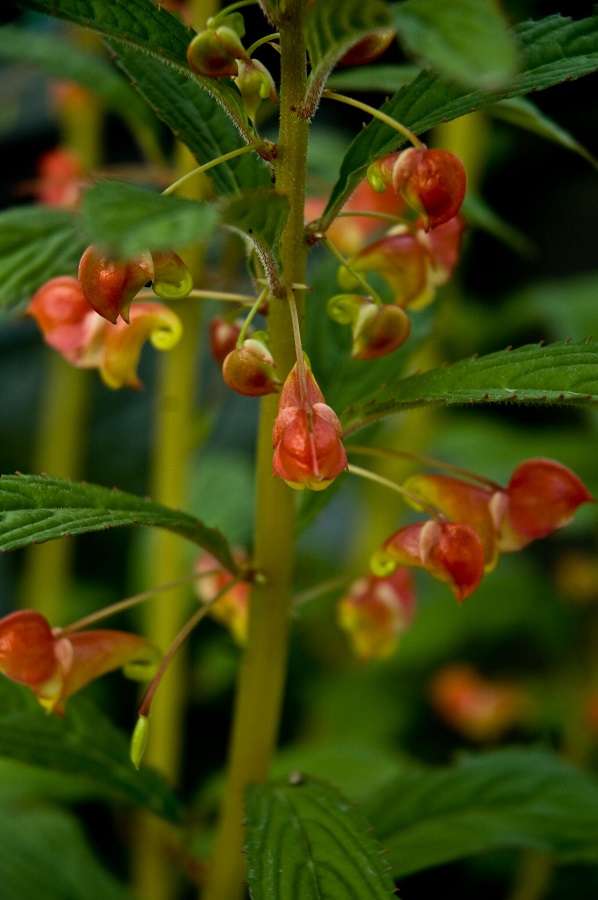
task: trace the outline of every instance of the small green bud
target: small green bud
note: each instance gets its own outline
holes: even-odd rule
[[[148,743],[149,733],[149,718],[143,715],[140,715],[135,726],[132,736],[130,746],[130,758],[135,768],[139,770]]]

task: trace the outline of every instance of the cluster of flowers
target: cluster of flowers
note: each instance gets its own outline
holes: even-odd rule
[[[372,575],[356,582],[339,603],[339,622],[348,633],[357,654],[364,658],[384,656],[393,651],[401,633],[409,623],[413,610],[412,587],[402,567],[422,568],[435,578],[448,584],[458,601],[464,600],[478,587],[484,575],[495,567],[499,553],[516,551],[568,524],[579,506],[594,499],[581,481],[569,468],[553,460],[538,458],[524,461],[514,471],[505,489],[482,479],[480,483],[445,475],[421,474],[410,477],[405,483],[405,495],[415,508],[433,507],[439,512],[434,518],[404,526],[388,538],[371,559]]]

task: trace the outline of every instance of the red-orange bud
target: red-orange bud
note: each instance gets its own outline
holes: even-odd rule
[[[460,160],[451,152],[441,149],[409,148],[398,155],[393,167],[393,187],[417,213],[423,217],[426,230],[441,225],[457,215],[464,199],[466,188],[466,172]]]
[[[127,321],[131,302],[144,285],[154,278],[154,268],[150,254],[146,253],[131,261],[117,261],[105,256],[94,246],[89,246],[84,252],[80,260],[78,275],[85,296],[92,307],[104,318],[114,324],[120,315]]]
[[[297,363],[288,375],[281,393],[279,408],[273,431],[273,443],[274,447],[273,466],[274,474],[283,479],[294,489],[324,490],[347,467],[347,458],[342,442],[342,428],[334,411],[324,403],[324,397],[311,371],[306,364],[304,373],[299,372]]]
[[[338,65],[343,66],[363,65],[374,61],[386,51],[392,42],[396,33],[394,29],[389,28],[382,29],[369,35],[359,41],[342,57]]]
[[[13,681],[32,686],[40,684],[52,677],[58,665],[54,652],[54,638],[49,624],[42,615],[32,610],[22,610],[8,615],[0,620],[0,671]]]
[[[229,352],[223,362],[222,373],[225,383],[233,390],[245,396],[261,396],[276,392],[279,385],[276,375],[274,360],[267,346],[260,340],[253,337],[245,340],[242,345]]]
[[[370,360],[385,356],[393,352],[405,343],[410,333],[411,326],[410,321],[403,309],[397,306],[366,303],[362,307],[353,327],[353,338],[352,357],[361,360]]]

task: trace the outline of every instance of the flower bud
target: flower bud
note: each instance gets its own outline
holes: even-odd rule
[[[406,526],[398,531],[385,542],[382,549],[373,555],[371,562],[372,572],[381,577],[387,577],[400,565],[424,568],[435,578],[449,584],[458,601],[462,601],[478,587],[484,572],[484,550],[479,537],[470,526],[458,523],[430,520]]]
[[[8,615],[0,620],[0,671],[13,681],[30,686],[34,686],[49,680],[57,667],[57,661],[54,654],[54,638],[49,624],[42,615],[32,610],[22,610]]]
[[[130,261],[119,261],[108,258],[92,245],[85,250],[80,260],[78,275],[85,297],[97,313],[115,325],[119,315],[127,322],[131,301],[147,282],[151,282],[154,276],[154,269],[151,255],[147,252]]]
[[[411,325],[408,317],[402,308],[392,305],[381,305],[366,301],[362,306],[353,326],[353,337],[352,358],[362,360],[370,360],[385,356],[393,352],[401,346],[409,337]]]
[[[442,149],[410,148],[400,153],[394,163],[392,177],[394,190],[399,193],[423,220],[425,229],[432,229],[454,217],[459,211],[465,195],[466,187],[466,173],[462,163],[454,154]]]
[[[228,629],[238,645],[246,644],[249,614],[250,586],[247,582],[237,581],[225,593],[221,593],[226,586],[233,581],[233,576],[209,553],[203,552],[199,557],[195,566],[195,572],[199,577],[197,583],[197,594],[203,603],[213,603],[210,609],[210,615]],[[236,548],[234,552],[235,561],[242,566],[248,560],[243,550]],[[217,594],[221,594],[216,601]]]
[[[209,77],[220,77],[235,76],[237,72],[237,60],[247,60],[248,56],[236,31],[230,27],[223,25],[215,29],[209,28],[198,33],[189,44],[187,51],[187,58],[190,68],[198,74]]]
[[[273,431],[274,454],[273,459],[273,470],[275,475],[285,480],[290,487],[301,490],[307,488],[313,490],[323,490],[347,467],[347,458],[342,442],[342,429],[338,418],[332,409],[324,403],[324,398],[309,367],[305,366],[304,372],[300,372],[296,363],[286,380],[281,393],[279,408]]]
[[[188,296],[193,287],[193,278],[189,269],[180,257],[172,251],[154,252],[151,253],[153,263],[154,275],[152,285],[153,292],[158,296],[166,300],[182,299]]]
[[[236,348],[239,335],[241,331],[242,323],[241,321],[230,322],[221,317],[215,317],[210,321],[209,328],[210,348],[215,361],[221,365],[228,354]]]
[[[395,30],[390,28],[385,28],[373,33],[358,41],[341,59],[338,66],[354,66],[363,65],[374,61],[386,51],[392,42],[395,36]]]
[[[347,594],[338,601],[337,616],[339,625],[348,635],[355,655],[364,660],[387,658],[395,651],[401,634],[406,630],[413,616],[415,605],[415,594],[411,575],[407,569],[397,568],[393,574],[385,579],[371,575],[357,580],[351,585]]]
[[[243,341],[242,345],[229,352],[223,362],[222,373],[225,383],[233,390],[245,396],[261,396],[276,392],[279,386],[273,357],[264,341],[254,336]]]
[[[147,748],[149,737],[149,718],[140,714],[136,723],[132,736],[130,744],[130,759],[136,769],[139,770],[144,755]]]
[[[247,61],[239,60],[237,64],[238,70],[238,75],[234,80],[242,96],[247,113],[251,121],[255,123],[258,109],[262,101],[270,99],[273,103],[277,103],[277,92],[272,76],[266,67],[257,60],[252,59]]]

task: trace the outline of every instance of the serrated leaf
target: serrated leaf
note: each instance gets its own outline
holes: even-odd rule
[[[327,87],[337,90],[375,92],[379,91],[387,94],[398,90],[413,81],[421,71],[417,66],[405,64],[382,64],[376,65],[367,65],[338,70],[331,75],[327,82]]]
[[[278,292],[278,258],[277,254],[280,237],[288,216],[289,204],[286,196],[271,189],[259,189],[242,193],[223,202],[220,207],[221,219],[222,224],[244,237],[254,249],[263,266],[268,280],[273,291]]]
[[[63,773],[71,778],[75,777],[96,796],[146,808],[160,816],[173,821],[181,820],[181,803],[165,780],[151,769],[143,767],[138,773],[129,760],[129,741],[98,709],[81,697],[72,698],[68,703],[65,718],[46,714],[27,690],[10,682],[3,677],[0,683],[0,757],[15,760],[48,772]]]
[[[23,7],[65,19],[96,31],[109,40],[109,45],[118,52],[121,46],[146,55],[157,65],[159,72],[164,72],[163,66],[169,66],[185,80],[193,80],[198,87],[210,96],[212,105],[219,104],[221,108],[232,120],[247,142],[256,136],[250,127],[238,92],[230,80],[197,76],[190,71],[186,59],[186,50],[195,33],[160,5],[153,3],[149,0],[17,0]]]
[[[387,900],[394,895],[394,887],[381,849],[370,833],[370,827],[357,810],[349,804],[335,788],[309,778],[302,778],[298,784],[280,782],[251,787],[248,792],[247,811],[247,838],[248,878],[252,900],[347,900]]]
[[[504,100],[490,107],[488,111],[494,117],[534,133],[580,155],[596,168],[598,164],[598,160],[565,129],[561,127],[529,100],[515,97],[510,99]]]
[[[522,256],[527,257],[533,256],[536,249],[533,243],[526,234],[507,222],[490,207],[481,196],[469,190],[462,207],[462,213],[468,224],[486,232],[505,244]]]
[[[106,106],[119,114],[135,128],[139,123],[145,128],[155,125],[155,120],[146,105],[107,61],[92,53],[83,51],[72,41],[66,40],[55,34],[49,34],[36,30],[19,28],[8,25],[0,28],[0,59],[15,62],[34,65],[56,78],[67,79],[85,87],[102,99]]]
[[[342,417],[349,430],[353,431],[384,416],[413,407],[434,404],[439,405],[509,403],[551,405],[594,404],[598,402],[598,342],[572,343],[563,342],[547,346],[529,345],[510,351],[501,351],[477,358],[465,359],[451,365],[403,378],[390,379],[367,396],[363,396],[343,411]]]
[[[306,91],[305,108],[312,111],[316,108],[325,85],[328,74],[352,46],[368,35],[389,28],[391,23],[387,4],[381,0],[369,0],[365,3],[361,0],[319,0],[311,6],[306,17],[305,34],[311,69]]]
[[[410,54],[445,77],[471,87],[495,88],[504,85],[515,72],[517,59],[516,43],[495,0],[453,0],[449,3],[439,3],[435,0],[405,0],[393,7],[393,19],[400,40]]]
[[[598,786],[592,778],[551,754],[533,750],[511,748],[474,756],[467,756],[453,767],[406,771],[367,804],[366,813],[375,824],[378,835],[390,852],[393,875],[399,877],[437,865],[486,851],[507,848],[532,847],[552,852],[562,860],[594,861],[598,856]]]
[[[410,84],[400,90],[381,107],[384,112],[406,125],[418,134],[502,99],[519,96],[588,74],[598,69],[598,15],[575,21],[555,14],[541,21],[524,23],[513,29],[520,46],[520,69],[508,86],[499,90],[472,90],[443,82],[441,78],[430,73],[422,73]],[[405,142],[398,133],[375,119],[352,142],[343,160],[338,180],[334,187],[321,226],[326,227],[365,174],[368,165],[374,160],[400,147]]]
[[[217,211],[210,205],[170,195],[165,195],[130,184],[116,181],[102,181],[97,183],[85,193],[82,205],[83,226],[90,242],[99,245],[109,254],[121,258],[133,257],[144,250],[163,250],[181,247],[209,237],[217,220]]]
[[[11,307],[29,300],[34,292],[47,280],[58,275],[74,274],[81,254],[85,246],[84,238],[77,232],[75,215],[67,211],[41,206],[23,206],[0,212],[0,307]]]
[[[94,856],[75,817],[55,807],[0,806],[0,880],[3,900],[22,900],[42,897],[46,900],[130,900],[130,896]]]
[[[61,537],[128,525],[160,527],[177,533],[205,549],[221,561],[227,569],[235,572],[236,568],[227,542],[221,533],[204,525],[200,520],[186,513],[163,506],[144,498],[113,489],[91,484],[73,482],[41,475],[2,475],[0,479],[0,550],[11,550]]]

